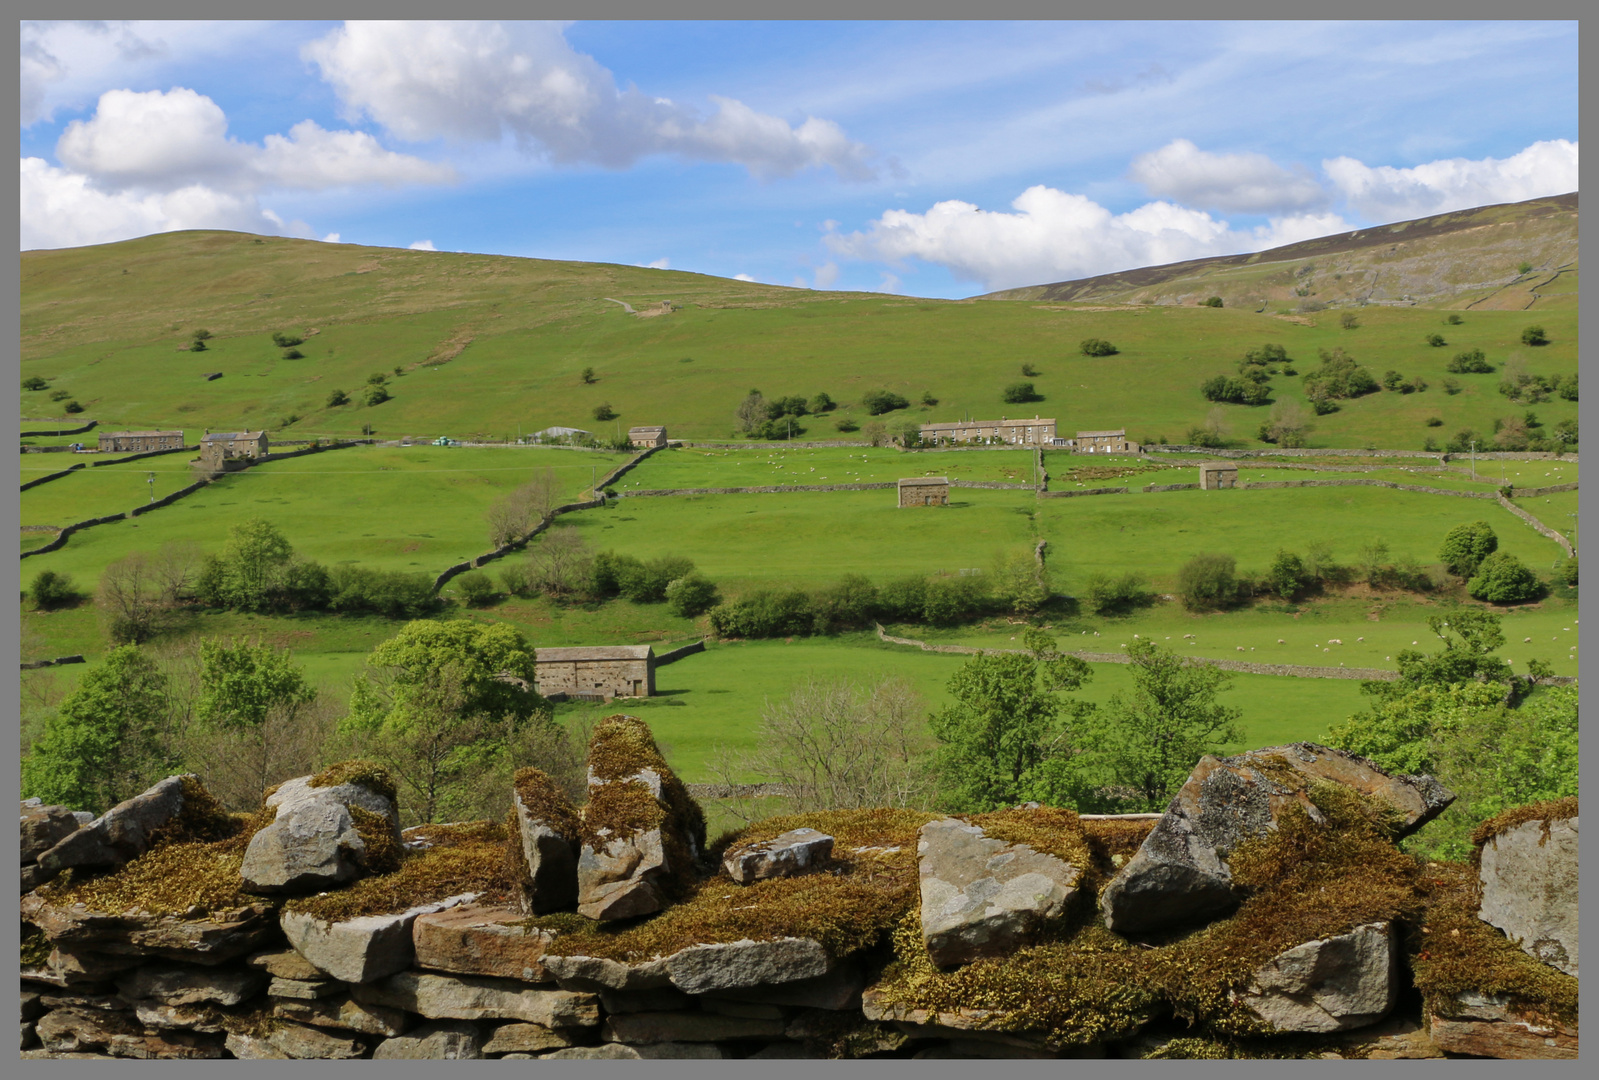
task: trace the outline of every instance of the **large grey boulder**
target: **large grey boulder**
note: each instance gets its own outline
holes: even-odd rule
[[[1480,877],[1483,889],[1478,918],[1500,929],[1530,955],[1574,977],[1579,977],[1579,885],[1578,874],[1579,818],[1575,812],[1568,817],[1551,817],[1522,822],[1487,839],[1481,849]]]
[[[1384,1018],[1395,1006],[1399,989],[1399,952],[1394,925],[1385,921],[1362,925],[1345,934],[1305,943],[1284,951],[1259,968],[1238,1000],[1281,1032],[1333,1032],[1368,1026]]]
[[[461,1021],[443,1021],[423,1025],[404,1035],[387,1039],[378,1045],[373,1054],[373,1059],[446,1060],[482,1059],[483,1038],[475,1025]]]
[[[419,915],[452,907],[475,899],[477,894],[465,894],[435,903],[417,906],[396,914],[363,916],[341,921],[324,920],[305,912],[285,911],[280,918],[281,929],[294,949],[321,972],[347,983],[363,983],[375,980],[410,967],[415,958],[411,926]]]
[[[20,832],[20,863],[24,865],[35,862],[38,856],[77,830],[81,826],[73,811],[63,806],[43,805],[41,800],[36,798],[21,801]]]
[[[638,718],[619,714],[602,720],[595,728],[588,755],[588,801],[583,814],[583,840],[578,865],[578,912],[590,918],[603,921],[633,918],[658,912],[693,879],[694,863],[706,844],[703,813],[662,758],[647,726]]]
[[[785,832],[770,840],[739,845],[728,850],[723,857],[723,869],[733,880],[743,886],[771,878],[796,876],[817,870],[830,857],[834,842],[833,837],[811,828],[800,828]]]
[[[1122,934],[1148,932],[1209,921],[1230,912],[1238,903],[1227,858],[1242,842],[1274,831],[1279,816],[1291,805],[1303,806],[1314,822],[1322,819],[1307,793],[1314,782],[1338,783],[1393,806],[1400,814],[1399,836],[1408,835],[1441,813],[1456,797],[1430,776],[1392,776],[1361,757],[1316,744],[1299,743],[1257,750],[1226,758],[1204,755],[1143,844],[1102,893],[1101,904],[1108,928]]]
[[[520,843],[524,875],[519,884],[519,901],[523,913],[536,915],[568,908],[576,904],[578,896],[578,855],[581,842],[581,821],[565,796],[546,774],[530,766],[518,771],[513,782],[513,804]]]
[[[147,850],[161,828],[182,813],[185,802],[185,779],[196,785],[199,779],[191,775],[174,775],[166,778],[144,792],[120,803],[88,824],[78,828],[38,855],[37,861],[46,871],[57,872],[72,867],[118,866],[135,858]]]
[[[273,821],[254,835],[246,850],[240,872],[247,890],[268,893],[317,891],[355,879],[368,868],[368,850],[351,808],[380,817],[396,848],[401,842],[396,806],[387,796],[357,782],[312,787],[313,776],[303,776],[287,781],[265,800],[265,808],[277,810]]]
[[[981,828],[951,817],[923,825],[918,842],[922,935],[932,962],[941,967],[963,964],[980,957],[1006,955],[1028,942],[1043,925],[1063,915],[1081,879],[1083,869],[1023,844],[1009,843],[986,836]]]

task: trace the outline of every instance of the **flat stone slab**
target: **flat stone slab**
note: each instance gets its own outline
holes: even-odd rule
[[[496,1027],[483,1047],[484,1054],[509,1053],[539,1053],[571,1046],[574,1040],[568,1030],[556,1029],[533,1023],[513,1022]]]
[[[542,959],[543,965],[563,989],[595,992],[603,990],[639,990],[656,989],[672,985],[663,957],[637,963],[625,963],[606,958],[575,955],[567,956],[546,954]]]
[[[527,917],[517,909],[470,904],[418,916],[411,929],[417,967],[452,973],[515,979],[530,983],[553,982],[555,977],[543,965],[543,952],[555,934],[521,925]]]
[[[140,967],[117,980],[118,992],[127,999],[146,999],[173,1006],[207,1004],[229,1006],[239,1004],[256,995],[267,982],[265,974],[252,970],[233,967],[188,967],[150,964]]]
[[[537,769],[518,770],[513,787],[512,800],[521,842],[520,846],[526,877],[519,890],[519,902],[525,914],[542,914],[571,907],[578,901],[578,854],[582,842],[576,827],[579,818],[565,796],[547,775]]]
[[[340,981],[328,979],[310,980],[288,979],[273,977],[267,987],[267,996],[275,998],[305,1000],[315,1000],[336,995],[344,991],[346,984]]]
[[[1239,1001],[1259,1016],[1283,1032],[1333,1032],[1363,1027],[1380,1021],[1394,1008],[1399,992],[1399,951],[1394,926],[1387,922],[1374,922],[1332,938],[1308,942],[1284,951],[1257,970]]]
[[[184,806],[183,781],[199,779],[192,776],[175,775],[166,778],[144,792],[120,803],[90,823],[75,830],[38,855],[37,862],[46,870],[56,872],[72,867],[119,866],[147,850],[157,830],[177,816]]]
[[[358,1001],[402,1009],[433,1019],[490,1020],[519,1020],[556,1028],[592,1026],[599,1022],[598,1004],[594,995],[567,991],[534,989],[508,980],[430,974],[405,971],[391,976],[379,984],[354,987],[351,995]]]
[[[1031,847],[987,837],[981,828],[951,817],[924,824],[918,842],[922,931],[924,943],[935,966],[946,967],[967,963],[982,956],[1006,956],[1028,942],[1049,921],[1061,918],[1077,889],[1082,869]]]
[[[85,949],[107,954],[122,954],[204,962],[219,961],[258,949],[275,931],[272,905],[254,904],[192,916],[97,912],[82,906],[54,906],[34,893],[21,897],[22,918],[40,928],[53,943],[76,950]]]
[[[1481,850],[1480,877],[1483,892],[1478,917],[1503,931],[1528,954],[1573,977],[1579,976],[1579,817],[1528,821],[1487,839]]]
[[[797,876],[815,871],[830,858],[835,838],[814,829],[801,828],[788,831],[768,841],[739,845],[726,852],[723,858],[723,869],[731,879],[742,885],[773,878]]]
[[[73,811],[63,806],[43,805],[37,798],[20,802],[20,863],[24,865],[35,862],[38,856],[76,831],[81,825]]]
[[[725,1050],[713,1043],[683,1043],[665,1042],[656,1044],[634,1045],[608,1043],[595,1047],[572,1047],[540,1055],[542,1060],[641,1060],[724,1059],[729,1056]]]
[[[777,985],[824,976],[834,967],[834,960],[819,942],[809,938],[787,937],[767,941],[741,940],[733,942],[690,946],[666,958],[665,967],[672,985],[688,994],[703,994],[750,987]]]
[[[420,915],[449,908],[476,898],[474,894],[463,894],[437,903],[417,906],[396,914],[366,916],[335,922],[326,921],[306,913],[284,911],[279,922],[291,945],[314,966],[331,977],[349,983],[366,983],[408,968],[415,959],[411,925]]]
[[[258,952],[245,959],[246,966],[265,972],[274,978],[309,981],[323,979],[325,974],[291,947]]]
[[[348,1059],[360,1057],[368,1047],[366,1042],[346,1035],[334,1034],[320,1027],[290,1022],[277,1024],[266,1037],[268,1042],[290,1059],[309,1060]]]
[[[722,1016],[710,1013],[673,1011],[662,1013],[633,1013],[607,1017],[601,1028],[601,1038],[605,1041],[632,1045],[681,1042],[706,1043],[744,1039],[776,1039],[784,1037],[785,1025],[783,1020],[768,1020]]]
[[[335,997],[312,1000],[282,999],[274,1002],[272,1015],[318,1026],[348,1030],[363,1034],[387,1037],[403,1034],[412,1024],[411,1016],[403,1010],[372,1004],[361,1004],[345,994]]]
[[[1242,841],[1266,835],[1291,804],[1304,807],[1314,821],[1321,817],[1307,795],[1313,781],[1335,782],[1391,804],[1402,814],[1401,836],[1411,833],[1441,813],[1456,797],[1430,776],[1391,776],[1363,758],[1316,744],[1298,743],[1257,750],[1226,758],[1204,755],[1149,836],[1102,893],[1101,906],[1108,928],[1124,935],[1205,923],[1229,912],[1238,904],[1227,859]]]
[[[1447,1053],[1504,1059],[1578,1059],[1578,1027],[1531,1020],[1519,1014],[1506,997],[1467,992],[1435,1005],[1428,1032],[1432,1043]]]
[[[377,1046],[373,1054],[373,1060],[473,1060],[482,1058],[482,1038],[475,1025],[459,1021],[444,1021],[425,1024],[406,1034],[387,1039]]]

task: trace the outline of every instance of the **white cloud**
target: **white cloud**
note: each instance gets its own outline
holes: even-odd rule
[[[611,72],[567,43],[560,23],[406,22],[350,22],[302,49],[337,92],[349,118],[367,115],[403,140],[424,141],[436,138],[498,142],[507,131],[524,150],[544,152],[554,163],[589,163],[621,169],[650,154],[667,153],[693,159],[741,164],[758,177],[787,176],[809,167],[829,167],[846,179],[871,179],[867,148],[851,141],[834,122],[809,116],[797,126],[726,97],[711,97],[718,110],[708,120],[692,109],[629,87],[619,90]]]
[[[330,232],[321,238],[324,243],[341,243],[341,237],[339,232]]]
[[[734,280],[746,282],[755,282],[757,279],[745,273],[741,273],[734,275]]]
[[[670,269],[670,261],[669,257],[663,257],[646,264],[647,268],[660,269]]]
[[[1070,279],[1221,254],[1258,250],[1350,227],[1334,214],[1284,216],[1247,232],[1237,231],[1206,213],[1159,200],[1118,215],[1083,196],[1036,184],[1011,202],[1015,212],[989,211],[956,199],[935,203],[925,214],[896,209],[885,212],[863,232],[824,235],[824,243],[838,256],[898,263],[912,257],[945,266],[960,279],[980,281],[991,290]]]
[[[1409,168],[1371,167],[1353,158],[1341,157],[1323,161],[1323,168],[1354,211],[1369,219],[1388,222],[1478,206],[1518,201],[1578,190],[1578,142],[1559,139],[1537,142],[1509,158],[1472,160],[1463,158],[1442,159]]]
[[[1329,199],[1319,182],[1303,170],[1293,172],[1278,165],[1267,156],[1257,153],[1218,154],[1201,150],[1191,141],[1179,137],[1160,149],[1134,158],[1128,175],[1155,196],[1173,199],[1183,204],[1243,213],[1265,213],[1308,210],[1325,205]]]
[[[882,279],[878,287],[875,291],[886,293],[897,293],[901,285],[900,279],[892,273],[884,271],[882,275]]]
[[[411,250],[424,251],[432,252],[437,250],[432,241],[428,239],[414,241],[407,247]]]
[[[835,262],[830,261],[817,268],[814,277],[814,287],[818,289],[828,289],[836,282],[839,276],[839,268]]]

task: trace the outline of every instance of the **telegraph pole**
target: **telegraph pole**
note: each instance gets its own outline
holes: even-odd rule
[[[1475,440],[1471,440],[1471,471],[1473,481],[1477,479],[1475,471]]]
[[[147,480],[150,490],[150,503],[154,503],[155,500],[153,492],[153,488],[155,477],[154,471],[147,473]]]

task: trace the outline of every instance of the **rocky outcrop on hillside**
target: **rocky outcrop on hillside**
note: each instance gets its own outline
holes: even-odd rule
[[[708,847],[702,817],[637,718],[617,715],[595,729],[587,804],[573,807],[539,776],[519,774],[509,821],[392,828],[392,791],[377,768],[354,762],[279,788],[258,814],[218,820],[197,778],[176,778],[188,807],[121,864],[78,865],[23,895],[22,1052],[24,1058],[293,1059],[647,1059],[1254,1057],[1576,1057],[1576,1006],[1574,889],[1523,894],[1537,876],[1560,878],[1566,831],[1576,832],[1576,802],[1522,809],[1484,825],[1482,865],[1421,866],[1393,845],[1448,794],[1307,743],[1202,762],[1161,822],[1085,820],[1070,810],[1032,806],[956,818],[909,810],[842,810],[762,821]],[[1146,882],[1118,894],[1156,908],[1148,868],[1161,835],[1204,839],[1225,873],[1230,906],[1157,931],[1118,932],[1105,909],[1119,882]],[[350,856],[358,873],[310,892],[261,887],[243,869],[265,833],[281,866],[338,866]],[[69,813],[36,804],[22,807],[23,857],[56,847],[82,828]],[[1240,824],[1224,843],[1215,821],[1224,803]],[[622,918],[617,897],[642,897],[656,906]],[[577,854],[610,858],[600,874]]]

